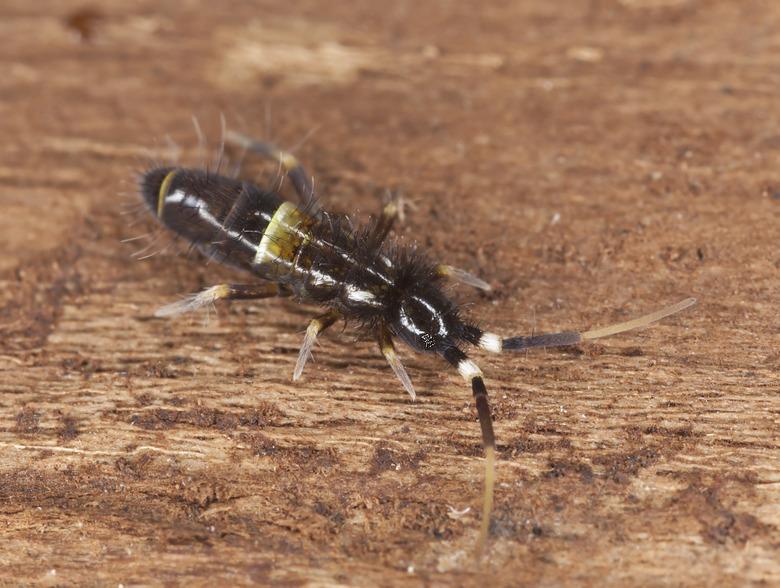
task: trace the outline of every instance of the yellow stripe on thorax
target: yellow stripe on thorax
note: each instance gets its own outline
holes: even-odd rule
[[[289,202],[283,202],[274,214],[264,232],[254,260],[254,265],[269,264],[280,261],[292,263],[300,246],[309,239],[307,228],[313,223],[313,219],[305,214],[293,204]]]
[[[167,194],[174,177],[178,170],[171,170],[165,177],[161,183],[160,188],[158,195],[157,212],[158,219],[162,217],[165,201]]]

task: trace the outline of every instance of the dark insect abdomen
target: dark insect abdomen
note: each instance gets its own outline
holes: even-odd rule
[[[272,279],[285,270],[284,258],[292,256],[300,241],[279,225],[281,221],[292,221],[295,226],[306,222],[307,218],[275,193],[262,190],[254,184],[194,169],[172,168],[155,168],[145,174],[141,183],[143,196],[148,206],[165,226],[192,243],[207,255],[220,261]]]
[[[265,191],[253,184],[195,169],[173,168],[155,168],[146,173],[141,182],[143,197],[160,222],[212,258],[248,271],[261,278],[285,284],[300,300],[320,303],[370,323],[384,312],[384,302],[395,288],[393,266],[368,235],[356,235],[345,217],[323,213],[315,218],[273,192]]]

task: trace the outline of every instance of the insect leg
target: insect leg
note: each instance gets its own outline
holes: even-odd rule
[[[416,394],[412,383],[403,365],[398,357],[392,340],[390,331],[383,325],[379,327],[377,335],[380,349],[393,371],[411,397],[412,401],[416,401]]]
[[[372,243],[377,247],[382,244],[389,234],[397,220],[403,221],[403,208],[404,204],[397,192],[392,192],[388,190],[387,195],[383,200],[383,207],[373,227],[371,234]]]
[[[486,389],[480,368],[462,351],[456,347],[452,346],[442,353],[443,357],[452,365],[471,386],[478,414],[481,430],[483,447],[485,452],[485,468],[482,523],[476,551],[481,552],[487,540],[489,531],[491,512],[492,514],[495,477],[495,439],[492,418]]]
[[[398,216],[396,203],[390,202],[384,206],[382,212],[376,222],[376,224],[373,229],[372,236],[373,241],[377,246],[384,242],[392,228],[395,221]]]
[[[403,221],[403,212],[405,203],[397,193],[390,193],[377,220],[372,232],[372,243],[377,246],[384,242],[392,228],[397,220]],[[473,275],[463,270],[447,265],[443,264],[436,267],[437,274],[465,284],[481,290],[488,291],[492,289],[488,283]]]
[[[311,320],[307,328],[306,332],[293,373],[293,382],[299,379],[308,360],[311,356],[311,351],[318,335],[333,324],[341,317],[340,313],[334,310],[330,310]]]
[[[472,287],[485,291],[491,291],[492,287],[486,282],[474,275],[461,269],[448,265],[443,264],[436,267],[437,274]]]
[[[644,327],[687,309],[696,303],[696,298],[688,298],[675,304],[663,308],[655,312],[631,320],[601,328],[581,332],[573,331],[567,331],[527,336],[517,336],[505,338],[493,333],[483,331],[476,327],[468,327],[464,339],[486,351],[497,353],[504,351],[519,351],[539,347],[556,347],[572,345],[585,341],[609,336]]]
[[[292,293],[284,287],[273,283],[247,284],[222,284],[216,285],[186,297],[183,299],[160,308],[155,313],[155,317],[163,317],[176,316],[199,309],[204,306],[212,304],[218,300],[260,299],[278,296],[288,296]]]
[[[278,162],[291,182],[303,205],[313,213],[317,211],[318,207],[314,198],[314,189],[312,180],[296,157],[290,153],[282,150],[270,143],[256,140],[235,131],[229,130],[225,133],[226,141],[271,160]]]

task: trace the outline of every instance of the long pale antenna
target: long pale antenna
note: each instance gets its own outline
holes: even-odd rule
[[[568,331],[530,336],[519,336],[502,339],[498,336],[488,332],[481,335],[479,346],[486,350],[495,352],[506,351],[516,351],[538,347],[552,347],[573,345],[585,340],[592,340],[647,326],[662,319],[680,312],[696,304],[696,298],[688,298],[679,302],[638,318],[604,327],[590,330],[584,332]]]
[[[647,326],[662,319],[682,311],[696,304],[696,298],[688,298],[676,304],[671,305],[653,313],[648,314],[638,318],[598,329],[590,330],[580,334],[583,340],[594,339],[600,338]]]

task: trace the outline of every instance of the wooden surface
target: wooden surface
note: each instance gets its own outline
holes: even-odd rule
[[[495,2],[477,10],[468,3],[435,3],[229,2],[130,1],[97,3],[5,0],[0,9],[0,392],[0,579],[10,585],[472,585],[777,585],[780,581],[780,483],[778,353],[780,158],[780,5],[771,1],[625,0]],[[457,287],[454,293],[484,326],[507,334],[607,324],[695,295],[701,304],[657,327],[573,349],[479,358],[493,401],[500,456],[491,549],[479,567],[471,557],[479,526],[482,468],[479,430],[468,389],[438,360],[401,351],[419,394],[412,404],[374,347],[348,329],[325,336],[301,383],[289,378],[311,309],[276,300],[220,306],[218,318],[153,319],[155,308],[232,274],[170,249],[140,262],[132,256],[154,225],[135,212],[135,174],[154,161],[169,161],[179,145],[181,163],[202,163],[190,118],[197,115],[214,156],[221,111],[233,127],[292,147],[316,129],[299,149],[327,206],[367,218],[384,187],[400,188],[416,206],[397,236],[492,282],[496,293],[486,297]],[[246,161],[245,176],[262,172],[256,161]]]

